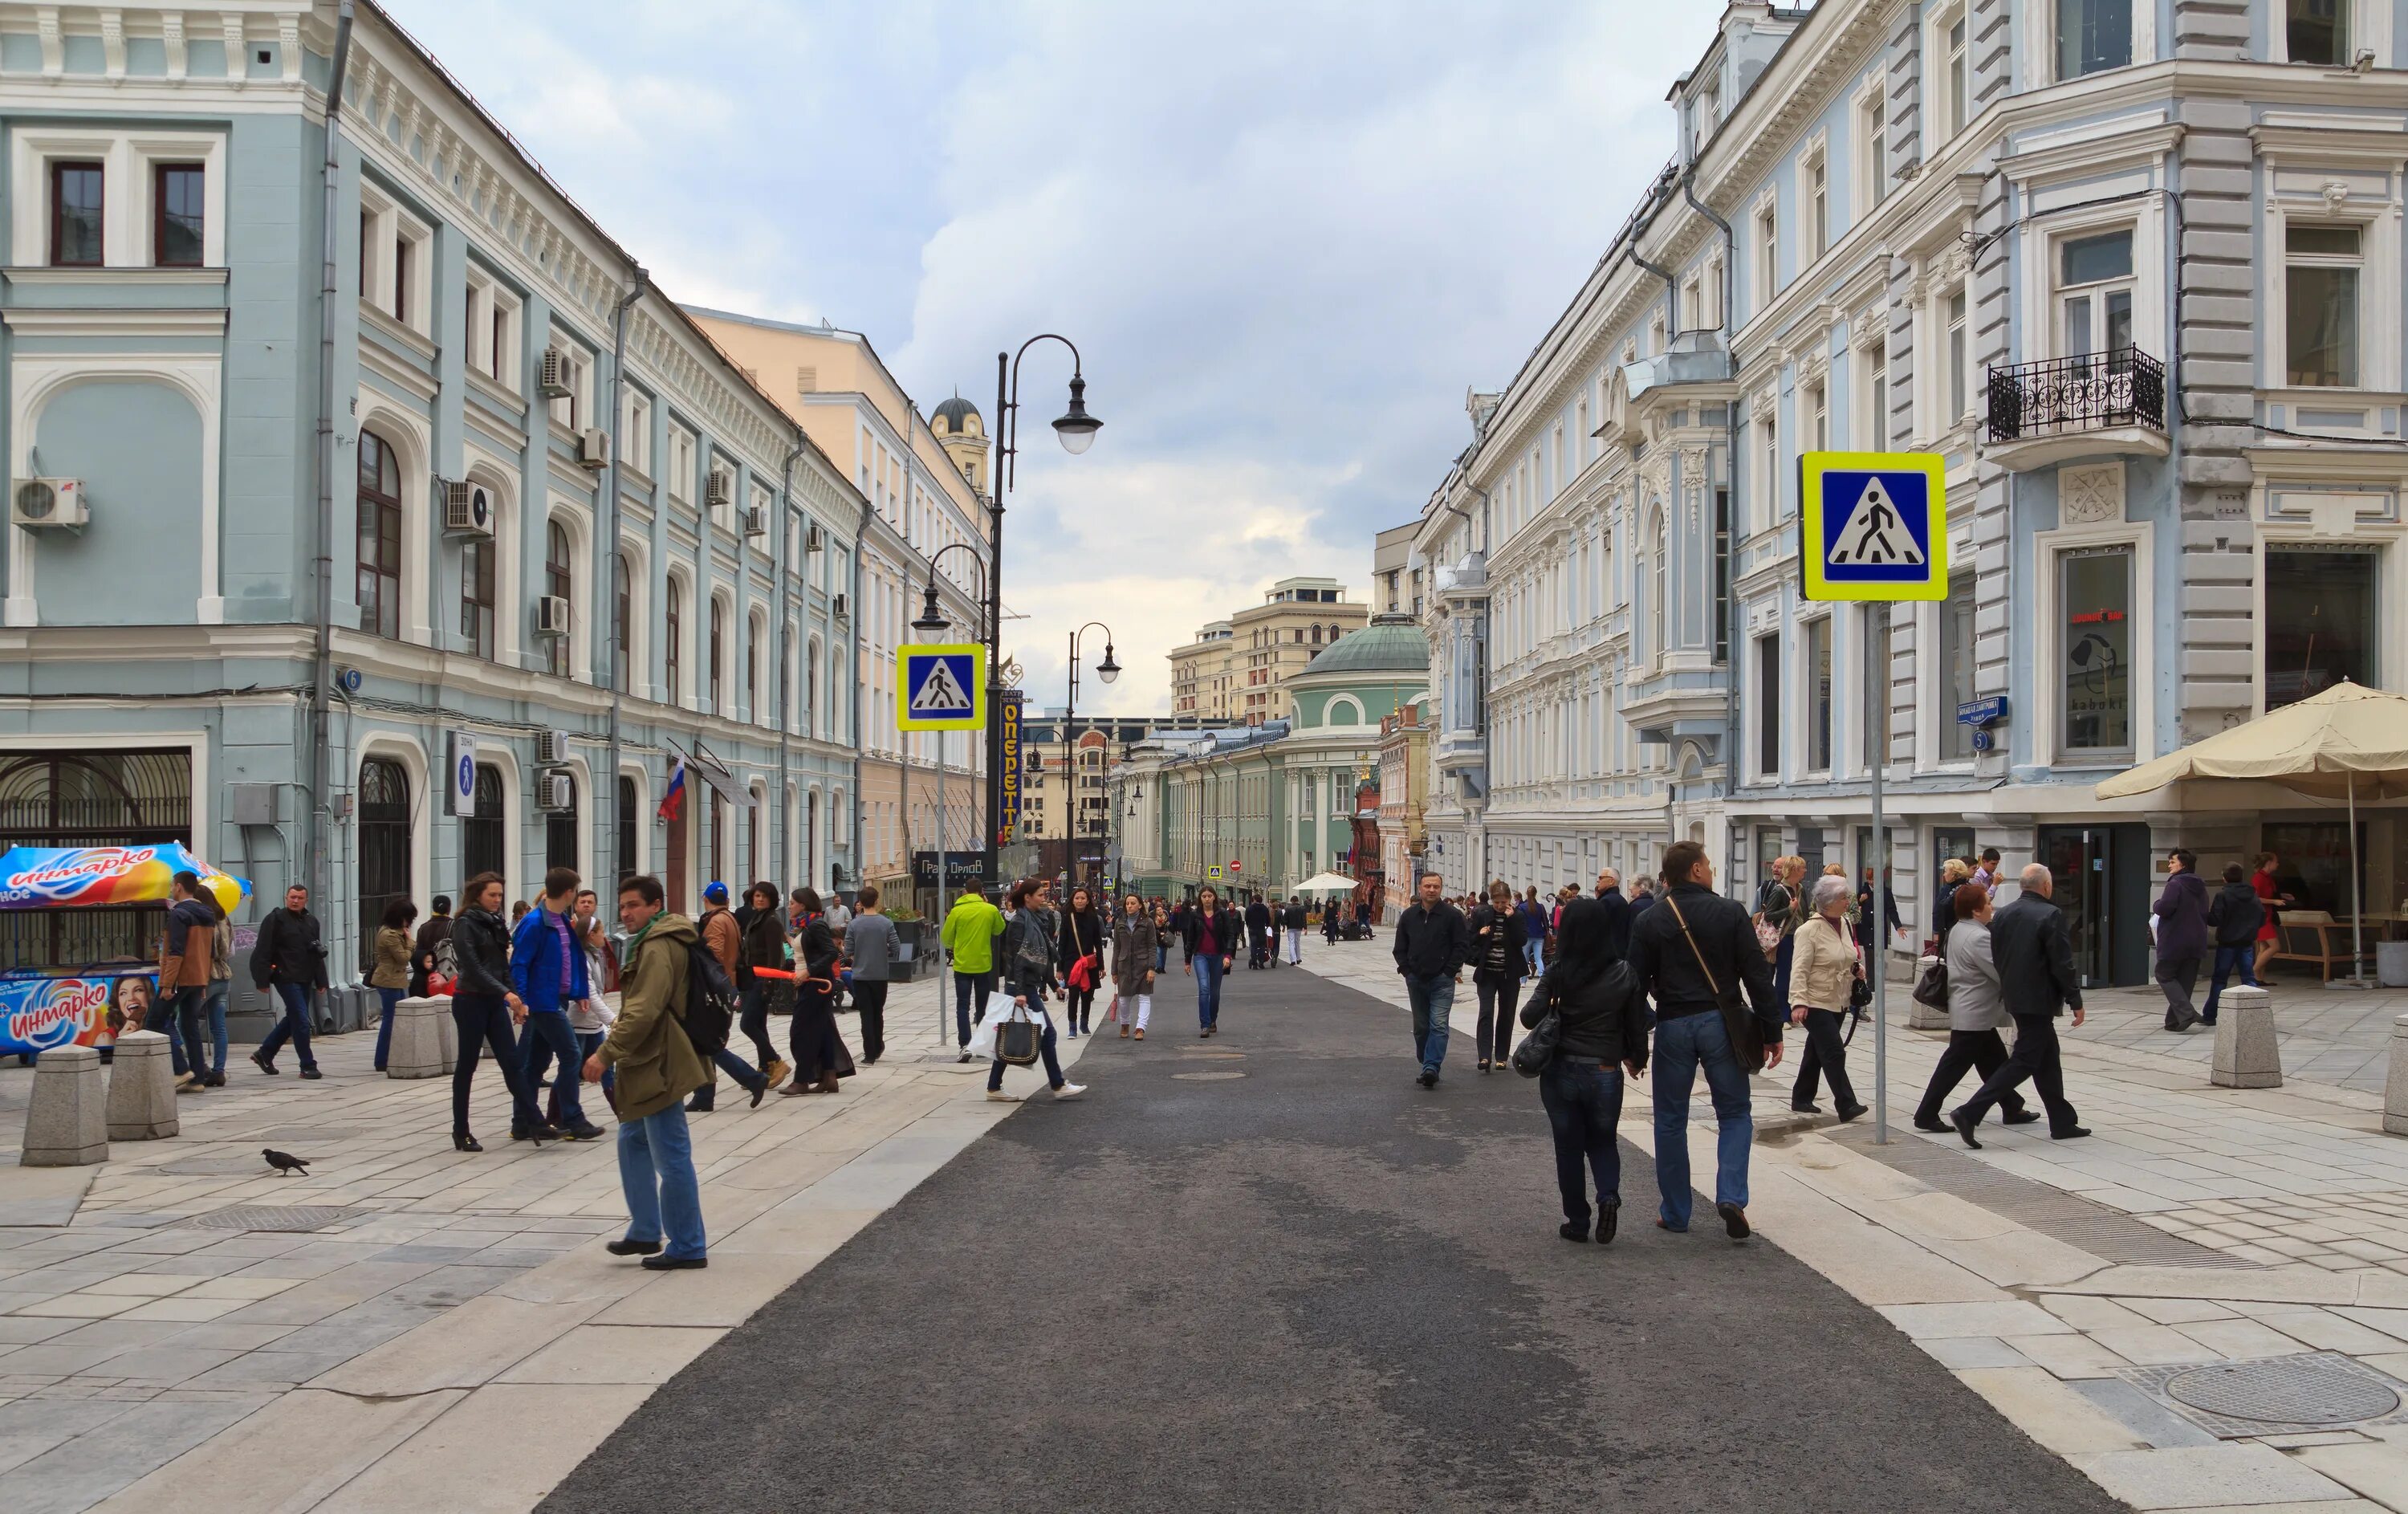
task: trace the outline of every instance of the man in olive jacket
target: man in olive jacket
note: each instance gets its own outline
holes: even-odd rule
[[[626,1236],[605,1246],[614,1255],[638,1255],[648,1270],[706,1267],[706,1239],[683,1097],[710,1081],[710,1073],[683,1029],[689,953],[700,947],[693,921],[663,910],[664,891],[657,879],[641,874],[626,879],[619,889],[620,921],[630,936],[624,947],[621,1011],[605,1042],[584,1065],[584,1081],[598,1084],[606,1069],[615,1068],[620,1173],[631,1218]]]

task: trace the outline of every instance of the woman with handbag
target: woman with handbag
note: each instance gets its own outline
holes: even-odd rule
[[[833,992],[838,952],[832,930],[827,924],[816,891],[808,887],[797,891],[805,920],[796,945],[796,1004],[790,1030],[790,1043],[795,1063],[794,1079],[780,1091],[786,1096],[838,1092],[839,1079],[856,1071],[836,1026]]]
[[[1942,1114],[1943,1103],[1969,1070],[1977,1071],[1983,1083],[2009,1060],[2000,1031],[2010,1023],[1990,935],[1994,906],[1986,887],[1966,880],[1950,895],[1951,922],[1939,949],[1945,972],[1950,1038],[1913,1118],[1916,1129],[1936,1133],[1955,1132]],[[2040,1119],[2040,1113],[2029,1109],[2017,1092],[2009,1092],[2000,1102],[2003,1124],[2025,1124]]]
[[[1792,1023],[1805,1027],[1810,1053],[1803,1060],[1792,1101],[1794,1109],[1810,1110],[1815,1074],[1828,1079],[1841,1122],[1851,1121],[1866,1112],[1866,1106],[1856,1100],[1845,1064],[1845,1046],[1841,1034],[1842,1017],[1859,1003],[1858,986],[1870,991],[1861,959],[1846,922],[1854,900],[1847,878],[1827,874],[1814,884],[1812,916],[1796,931],[1788,997]]]
[[[1019,1096],[1002,1092],[1004,1068],[1014,1024],[1033,1024],[1033,1035],[1055,1100],[1073,1099],[1085,1091],[1083,1086],[1068,1083],[1057,1059],[1055,1031],[1044,1007],[1046,990],[1054,983],[1055,947],[1047,925],[1052,916],[1042,908],[1045,882],[1025,880],[1013,886],[1007,898],[1008,923],[1004,933],[1001,962],[1003,993],[1010,998],[1008,1010],[999,1004],[990,1009],[989,1017],[1006,1022],[996,1026],[996,1053],[990,1069],[986,1095],[989,1102],[1019,1103]],[[1015,1055],[1011,1060],[1024,1066],[1026,1062]]]
[[[1551,1129],[1565,1220],[1558,1233],[1569,1241],[1586,1242],[1591,1233],[1585,1175],[1593,1175],[1597,1189],[1594,1239],[1601,1245],[1612,1241],[1618,1225],[1620,1164],[1616,1129],[1624,1097],[1624,1075],[1636,1079],[1648,1059],[1648,1011],[1631,970],[1611,944],[1608,911],[1591,897],[1567,901],[1559,927],[1555,959],[1537,986],[1520,1018],[1535,1031],[1524,1049],[1538,1053],[1552,1028],[1554,1052],[1536,1074]],[[1516,1052],[1516,1070],[1524,1070],[1524,1053]]]
[[[1156,916],[1148,912],[1141,898],[1131,895],[1111,937],[1112,969],[1121,1037],[1141,1040],[1150,1018],[1151,1000],[1162,948]]]
[[[1091,1032],[1092,1007],[1102,978],[1102,954],[1106,930],[1086,887],[1073,888],[1068,909],[1060,915],[1057,945],[1059,973],[1066,990],[1066,1019],[1070,1038]]]
[[[1488,900],[1472,910],[1469,923],[1472,937],[1473,978],[1479,1003],[1475,1045],[1478,1072],[1486,1073],[1506,1061],[1517,1000],[1527,961],[1524,923],[1510,887],[1500,879],[1491,882]]]

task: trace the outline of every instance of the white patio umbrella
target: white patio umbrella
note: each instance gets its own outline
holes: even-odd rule
[[[1302,883],[1294,886],[1291,891],[1298,893],[1325,893],[1336,891],[1351,891],[1357,886],[1358,880],[1332,872],[1325,872]]]
[[[2390,799],[2408,794],[2408,698],[2346,682],[2106,780],[2095,789],[2099,799],[2133,797],[2189,779],[2264,780],[2320,798],[2344,797],[2348,806],[2351,872],[2354,981],[2363,984],[2362,896],[2356,827],[2357,799]]]

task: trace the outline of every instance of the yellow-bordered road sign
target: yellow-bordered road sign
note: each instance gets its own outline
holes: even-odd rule
[[[898,728],[906,730],[927,731],[983,729],[984,721],[983,694],[985,646],[974,644],[905,646],[897,652]]]
[[[1801,547],[1804,597],[1810,600],[1944,600],[1949,590],[1943,456],[1935,453],[1816,453],[1804,454],[1800,461]]]

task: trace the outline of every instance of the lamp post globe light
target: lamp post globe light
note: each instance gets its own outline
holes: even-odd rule
[[[1082,357],[1073,342],[1056,333],[1043,333],[1027,339],[1015,353],[998,353],[996,435],[996,447],[985,600],[989,677],[987,704],[986,838],[982,877],[990,887],[996,882],[1001,836],[1002,794],[1001,698],[1004,685],[1000,648],[1000,590],[1002,557],[1002,522],[1006,498],[1015,480],[1019,366],[1028,350],[1041,341],[1056,341],[1068,348],[1073,360],[1067,411],[1052,424],[1065,450],[1072,455],[1084,454],[1103,424],[1086,410]],[[1108,680],[1119,670],[1115,663],[1110,673],[1097,670]]]

